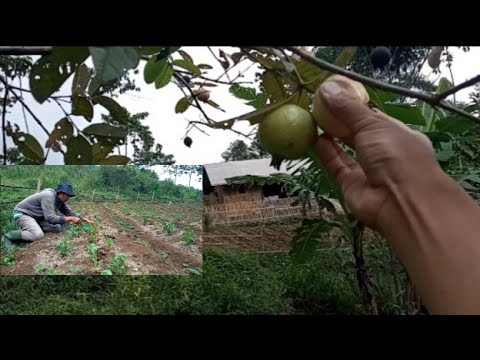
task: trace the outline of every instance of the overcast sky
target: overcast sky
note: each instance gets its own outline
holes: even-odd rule
[[[222,162],[221,153],[226,150],[231,141],[243,138],[230,131],[218,130],[201,127],[208,133],[209,137],[194,128],[189,134],[194,141],[190,149],[183,144],[183,140],[188,120],[200,120],[201,115],[198,110],[192,107],[182,114],[175,114],[174,107],[178,100],[183,97],[183,93],[172,83],[159,90],[152,84],[146,85],[143,80],[143,69],[145,62],[142,61],[139,68],[140,73],[134,77],[141,91],[123,95],[116,99],[122,105],[126,107],[131,113],[148,112],[149,116],[143,123],[149,126],[157,142],[163,145],[164,153],[173,154],[177,164],[199,164]],[[220,105],[226,112],[222,112],[207,105],[203,106],[209,116],[215,120],[220,121],[252,111],[252,107],[244,105],[242,101],[232,96],[228,91],[229,85],[220,85],[211,89],[211,99]],[[454,61],[452,68],[455,83],[459,83],[480,73],[480,47],[472,47],[470,51],[466,53],[453,47]],[[32,110],[42,121],[48,129],[52,129],[53,125],[63,117],[63,113],[56,103],[52,102],[39,105],[30,95],[25,94],[26,101]],[[207,47],[183,47],[191,55],[195,63],[207,63],[213,66],[214,70],[209,70],[209,77],[215,78],[222,74],[223,70],[212,56]],[[37,137],[42,145],[46,143],[46,135],[27,113],[27,117],[30,133]],[[25,131],[25,123],[21,106],[16,106],[8,116],[9,120],[19,125],[21,129]],[[62,154],[50,152],[47,164],[63,164]],[[248,122],[243,121],[234,125],[234,129],[247,133],[252,130]],[[254,65],[244,75],[241,81],[252,81],[258,68]],[[231,70],[230,76],[234,77],[249,65],[247,61]],[[62,87],[58,94],[71,94],[71,78]],[[100,122],[100,113],[107,113],[101,106],[95,106],[95,116],[93,122]],[[86,127],[89,123],[82,117],[72,117],[80,128]],[[457,98],[467,101],[471,87],[458,93]],[[432,79],[439,79],[438,75],[431,74],[431,70],[426,63],[423,71]],[[226,53],[237,52],[237,48],[222,47]],[[442,76],[450,77],[449,70],[442,66]],[[28,82],[25,78],[21,86],[28,88]],[[217,56],[219,47],[212,47]],[[65,103],[65,108],[70,112],[70,105]],[[8,145],[12,145],[11,141],[7,139]],[[229,80],[224,76],[222,80]],[[86,64],[91,65],[91,61]],[[19,85],[18,80],[15,85]]]

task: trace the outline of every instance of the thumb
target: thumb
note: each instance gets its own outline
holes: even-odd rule
[[[352,94],[347,87],[351,87],[348,83],[331,79],[324,82],[320,87],[320,94],[326,106],[332,115],[340,121],[344,123],[347,128],[355,134],[359,132],[363,128],[368,125],[372,125],[381,120],[379,116],[371,116],[376,114],[363,102]]]

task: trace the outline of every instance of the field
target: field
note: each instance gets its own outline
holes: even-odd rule
[[[202,265],[201,232],[201,205],[191,204],[183,204],[115,203],[98,203],[82,201],[71,204],[74,210],[97,222],[92,228],[73,225],[64,233],[47,233],[44,238],[31,244],[21,246],[11,254],[2,254],[3,266],[0,266],[0,274],[7,275],[55,274],[64,275],[108,275],[112,274],[145,275],[176,275],[198,273]]]

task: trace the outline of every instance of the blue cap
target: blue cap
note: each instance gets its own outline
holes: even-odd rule
[[[76,196],[76,193],[74,192],[72,187],[70,183],[66,182],[62,182],[57,186],[56,191],[57,193],[60,192],[64,193],[70,196],[71,197]]]

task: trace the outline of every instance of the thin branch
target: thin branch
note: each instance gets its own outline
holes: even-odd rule
[[[208,122],[213,122],[213,120],[207,115],[198,101],[197,96],[195,95],[190,87],[186,81],[181,77],[177,74],[174,73],[175,78],[182,83],[186,85],[186,87],[190,93],[194,100],[196,104],[196,107],[201,111],[205,118]]]
[[[76,129],[78,133],[82,133],[82,132],[73,121],[70,116],[63,107],[60,103],[58,99],[54,99],[54,100],[58,105],[61,109],[65,115],[70,121]]]
[[[453,94],[463,89],[474,85],[479,82],[480,82],[480,75],[478,75],[464,82],[445,91],[435,96],[439,100],[440,100],[444,99]]]
[[[52,51],[52,47],[16,47],[0,46],[0,55],[46,55],[51,53]]]
[[[293,66],[294,72],[301,87],[305,87],[305,83],[299,73],[297,69],[289,55],[284,51],[284,49],[279,50],[282,52],[289,63]]]
[[[10,88],[10,91],[16,98],[25,108],[30,114],[38,124],[44,131],[49,137],[50,135],[50,134],[46,128],[44,127],[42,123],[38,118],[30,109],[25,103],[23,99],[20,97]],[[8,86],[6,79],[2,78],[4,77],[0,75],[0,81],[6,86]]]
[[[2,123],[3,143],[3,154],[4,156],[3,165],[7,165],[7,155],[6,134],[6,126],[5,122],[6,112],[6,107],[8,98],[9,88],[7,84],[5,87],[5,95],[3,100],[2,119]]]
[[[413,98],[419,99],[432,105],[440,107],[470,119],[480,124],[480,119],[462,110],[452,106],[442,100],[439,96],[443,96],[444,93],[436,95],[432,95],[421,93],[401,87],[382,82],[360,74],[347,70],[315,57],[308,52],[294,47],[287,47],[287,49],[303,58],[318,67],[331,72],[342,75],[370,86]],[[469,80],[469,86],[479,81],[480,80],[472,81],[476,78]],[[463,84],[459,84],[456,88],[464,88]]]
[[[448,65],[450,75],[451,77],[452,85],[455,86],[455,84],[453,74],[451,67],[451,63],[449,67]],[[456,105],[456,95],[454,92],[453,97],[454,105]]]
[[[428,58],[429,52],[427,52],[422,62],[421,66],[417,69],[417,73],[415,75],[415,72],[412,72],[413,78],[409,86],[410,89],[413,85],[414,85],[415,81],[419,78],[421,71],[424,65]],[[403,96],[401,101],[403,102],[404,101],[406,96]]]
[[[223,69],[223,64],[221,60],[217,57],[209,45],[208,48],[209,50],[213,56],[222,67]],[[229,76],[228,73],[228,72],[230,69],[230,67],[228,67],[225,72],[224,75],[226,75],[228,80],[231,82],[232,81]],[[226,61],[228,61],[227,59]]]
[[[27,120],[26,116],[25,109],[23,106],[22,109],[24,119],[27,132],[29,135],[29,129]],[[22,86],[22,78],[20,75],[19,79],[20,87]],[[21,96],[23,99],[23,90],[19,90],[21,91]]]
[[[235,79],[232,79],[232,81],[223,81],[210,78],[203,76],[197,76],[193,74],[194,77],[220,84],[232,85],[233,84]],[[175,70],[175,72],[185,74],[192,75],[192,73],[188,71],[180,70]],[[249,81],[246,81],[242,82],[236,82],[239,84],[243,83],[244,84],[251,84],[254,82]]]
[[[211,124],[209,124],[199,121],[190,121],[191,124],[199,124],[210,127],[210,128],[219,129],[213,126],[224,122],[215,122]],[[247,135],[244,134],[239,131],[229,128],[229,130],[250,140],[252,139]]]

